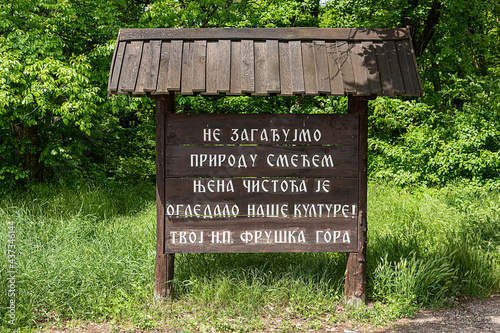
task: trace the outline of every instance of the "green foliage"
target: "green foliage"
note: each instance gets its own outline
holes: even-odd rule
[[[239,1],[217,0],[188,1],[180,2],[173,0],[159,0],[149,5],[140,22],[150,27],[160,28],[198,28],[221,27],[278,27],[301,26],[318,26],[319,0],[309,0],[303,1],[291,0],[281,1],[275,0]]]
[[[20,179],[40,180],[40,169],[47,178],[63,170],[78,170],[86,161],[87,143],[91,128],[95,125],[97,112],[102,108],[112,47],[107,42],[115,39],[119,27],[137,19],[144,5],[123,1],[87,1],[83,4],[67,1],[21,1],[1,2],[0,10],[0,134],[8,139],[0,141],[0,151],[5,152],[0,163],[1,192],[18,184]]]
[[[370,172],[372,177],[384,179],[403,185],[418,183],[433,185],[442,185],[457,179],[468,179],[474,182],[497,184],[500,173],[500,85],[500,80],[469,77],[463,79],[452,77],[450,86],[445,86],[443,90],[437,93],[427,95],[421,102],[408,101],[386,98],[379,98],[371,104],[369,145],[370,149]]]

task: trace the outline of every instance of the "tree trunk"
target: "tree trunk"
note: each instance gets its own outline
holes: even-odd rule
[[[14,126],[15,135],[19,142],[19,146],[16,147],[16,154],[18,159],[22,161],[22,166],[23,170],[28,171],[28,182],[39,182],[41,179],[41,169],[39,161],[40,153],[38,145],[38,125],[26,126],[22,123],[20,125]]]
[[[423,53],[429,44],[434,34],[436,26],[439,22],[442,6],[440,0],[434,0],[431,7],[430,11],[425,22],[425,25],[423,30],[418,37],[413,39],[415,52],[417,58],[421,57]]]

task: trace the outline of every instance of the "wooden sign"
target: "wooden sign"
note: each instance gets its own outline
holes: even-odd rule
[[[358,116],[353,114],[335,115],[287,115],[265,114],[236,115],[226,114],[167,114],[165,120],[164,171],[164,184],[165,188],[164,209],[165,218],[164,253],[279,252],[358,252]]]

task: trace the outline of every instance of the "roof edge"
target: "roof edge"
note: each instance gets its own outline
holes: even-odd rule
[[[236,40],[240,39],[263,40],[328,40],[369,41],[404,40],[411,38],[409,29],[405,28],[362,29],[348,28],[324,28],[299,27],[295,28],[177,28],[173,29],[167,28],[160,28],[120,29],[118,36],[118,41],[151,40],[173,40],[177,39],[188,40],[204,39],[205,40],[216,40],[227,39]]]

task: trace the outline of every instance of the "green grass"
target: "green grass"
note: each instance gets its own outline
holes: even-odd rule
[[[483,297],[500,290],[500,192],[457,184],[441,189],[418,188],[409,190],[378,184],[369,184],[368,299],[377,302],[374,307],[344,310],[342,305],[345,262],[345,253],[265,254],[190,254],[176,255],[175,279],[176,295],[174,302],[158,305],[153,303],[153,290],[155,247],[155,189],[150,183],[130,186],[84,184],[72,186],[54,185],[40,185],[27,192],[15,193],[0,199],[0,244],[7,244],[8,221],[16,222],[16,327],[21,331],[32,330],[48,320],[54,322],[72,319],[106,321],[118,326],[128,324],[145,329],[159,325],[183,330],[250,331],[264,329],[270,320],[279,319],[281,330],[294,330],[292,321],[296,318],[309,318],[301,329],[320,329],[329,323],[352,320],[377,324],[402,316],[411,315],[418,307],[446,305],[463,296]],[[8,294],[6,245],[2,245],[0,256],[0,320],[3,330],[11,330],[6,311],[9,300]]]

